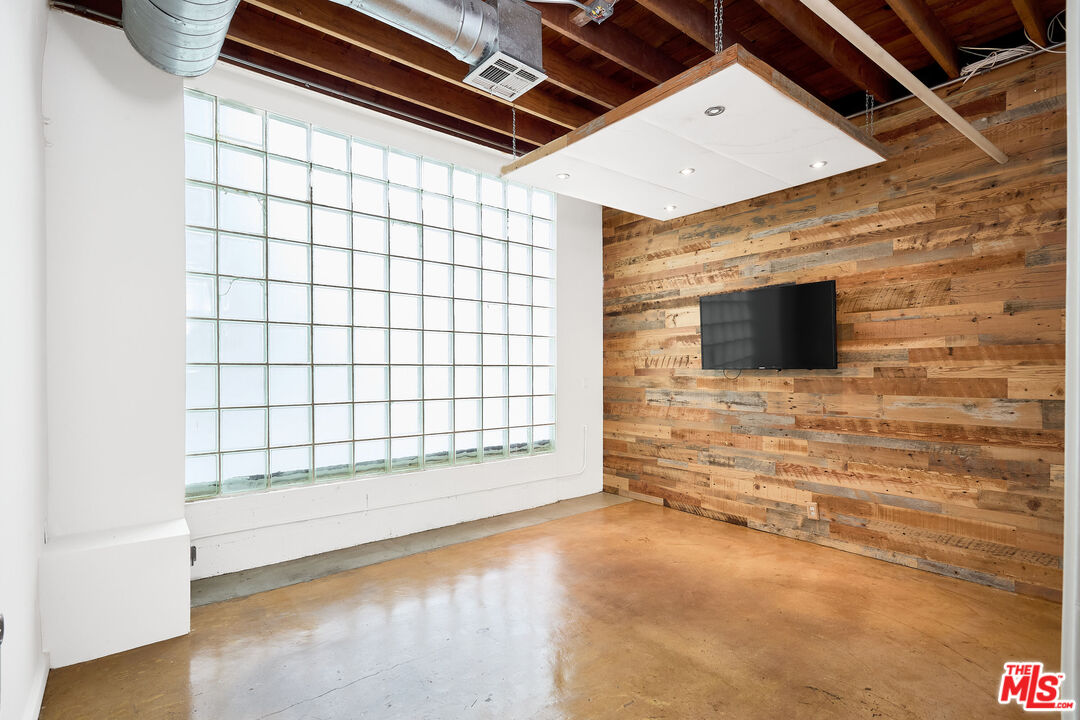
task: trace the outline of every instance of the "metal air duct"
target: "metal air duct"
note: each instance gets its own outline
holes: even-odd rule
[[[122,24],[130,43],[150,63],[171,74],[188,77],[202,75],[212,68],[218,57],[238,0],[123,0]]]

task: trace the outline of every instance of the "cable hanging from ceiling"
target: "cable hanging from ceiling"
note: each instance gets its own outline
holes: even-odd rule
[[[867,134],[872,136],[874,131],[875,110],[876,106],[876,99],[872,93],[867,90],[865,93],[864,124]]]
[[[714,18],[714,50],[715,54],[720,54],[723,49],[723,38],[722,34],[723,26],[723,0],[713,0]]]

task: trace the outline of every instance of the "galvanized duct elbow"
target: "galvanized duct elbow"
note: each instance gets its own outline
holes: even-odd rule
[[[174,75],[189,77],[204,74],[214,66],[223,45],[229,25],[239,0],[123,0],[122,24],[130,43],[151,64]]]

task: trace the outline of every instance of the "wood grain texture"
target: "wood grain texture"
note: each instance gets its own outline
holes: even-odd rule
[[[876,166],[667,223],[606,209],[604,217],[605,489],[693,513],[1013,591],[1059,600],[1061,583],[1065,264],[1065,161],[1064,63],[1059,55],[1040,55],[937,92],[1011,156],[1009,164],[997,165],[916,100],[879,110],[874,133],[894,150],[891,159]],[[744,371],[738,378],[700,369],[699,296],[787,282],[837,282],[839,369],[821,371]],[[806,503],[817,502],[821,519],[808,520]]]

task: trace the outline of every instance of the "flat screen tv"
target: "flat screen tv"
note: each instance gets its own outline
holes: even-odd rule
[[[836,299],[835,280],[810,283],[781,285],[701,297],[700,302],[702,357],[702,369],[824,369],[837,367],[836,336]]]

